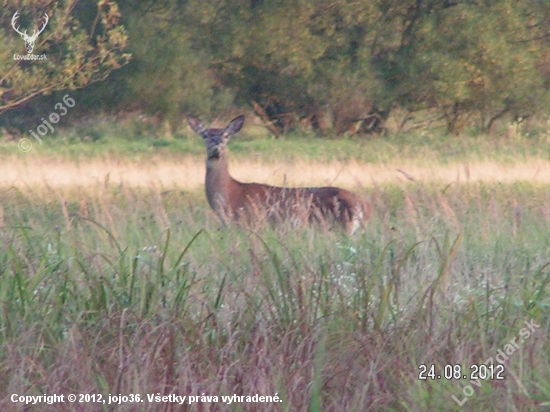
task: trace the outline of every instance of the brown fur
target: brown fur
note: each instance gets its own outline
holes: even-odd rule
[[[232,120],[226,129],[206,129],[199,119],[191,117],[189,123],[194,131],[202,135],[207,146],[207,166],[205,186],[207,199],[210,205],[223,220],[240,220],[252,224],[267,219],[272,222],[293,221],[303,224],[315,221],[325,225],[331,222],[337,222],[343,226],[348,233],[352,234],[367,221],[370,215],[370,205],[358,195],[345,189],[332,187],[285,188],[256,183],[244,183],[236,181],[229,175],[226,153],[226,144],[230,136],[238,132],[244,121],[244,115]]]

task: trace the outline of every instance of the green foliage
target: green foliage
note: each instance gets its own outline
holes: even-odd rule
[[[210,45],[220,63],[216,66],[225,84],[235,87],[239,92],[238,98],[244,102],[262,107],[278,129],[285,131],[294,129],[300,121],[322,132],[336,131],[339,135],[347,132],[351,125],[365,119],[375,104],[383,104],[383,97],[376,70],[372,65],[371,44],[376,35],[376,24],[379,14],[374,6],[351,2],[286,1],[274,4],[267,2],[259,2],[256,7],[246,7],[241,4],[217,10],[219,17],[203,27],[198,27],[201,37],[209,38],[207,34],[216,30],[213,26],[224,28],[227,32],[215,37]],[[230,40],[219,44],[214,43],[218,38]]]
[[[114,3],[102,1],[99,8],[102,25],[95,25],[90,0],[86,0],[76,13],[75,0],[57,5],[49,27],[41,38],[40,47],[53,56],[41,65],[17,64],[18,74],[3,63],[4,71],[21,85],[18,89],[5,79],[1,85],[4,97],[10,99],[22,90],[51,91],[39,82],[57,79],[56,88],[79,87],[104,78],[110,71],[126,62],[126,37],[118,21],[119,15],[128,31],[128,51],[133,54],[133,61],[106,82],[105,88],[96,88],[88,101],[84,96],[78,100],[97,111],[97,102],[114,101],[109,110],[142,110],[168,120],[176,127],[183,119],[182,113],[213,117],[226,116],[238,106],[251,107],[275,136],[299,129],[327,135],[350,135],[383,131],[393,110],[404,110],[410,113],[429,110],[443,118],[448,131],[459,134],[474,120],[482,132],[493,130],[497,120],[506,117],[514,120],[544,113],[550,104],[550,3],[544,0],[456,1],[441,0],[429,1],[407,0],[397,2],[336,0],[285,0],[280,2],[231,0],[184,2],[175,0],[122,2],[120,16]],[[11,5],[2,15],[5,43],[14,47],[22,44],[8,27],[15,6]],[[5,51],[2,62],[9,62],[12,55]]]
[[[547,15],[541,18],[538,14],[538,2],[518,2],[510,0],[484,3],[458,2],[452,7],[436,7],[419,11],[420,16],[411,33],[411,40],[400,48],[401,55],[396,57],[396,71],[403,80],[394,84],[395,91],[404,105],[413,109],[430,107],[439,110],[445,118],[450,132],[461,132],[468,118],[477,114],[481,116],[484,127],[490,127],[496,119],[509,112],[515,115],[535,114],[548,107],[549,97],[548,77],[539,70],[547,57],[550,44],[547,30],[541,28],[548,25]]]
[[[77,0],[45,3],[37,0],[29,0],[24,2],[7,1],[0,13],[0,41],[4,46],[0,54],[0,113],[18,106],[37,96],[61,90],[82,88],[92,83],[104,80],[110,72],[121,67],[128,62],[130,55],[124,52],[128,39],[123,27],[118,23],[121,17],[117,4],[112,1],[102,0],[97,3],[95,16],[82,16],[87,24],[82,24],[76,15]],[[46,60],[32,61],[14,60],[14,54],[24,53],[23,43],[10,24],[16,11],[34,18],[48,14],[49,20],[43,32],[37,38],[34,53],[46,56]],[[28,31],[30,35],[38,23],[31,18]]]
[[[301,126],[323,133],[342,134],[381,130],[391,107],[400,106],[412,111],[429,108],[440,111],[450,131],[458,133],[472,116],[480,117],[483,129],[490,128],[496,120],[506,114],[526,116],[539,112],[547,107],[550,83],[548,21],[550,5],[538,1],[520,2],[509,0],[497,2],[442,1],[428,2],[409,1],[394,3],[383,2],[321,1],[246,2],[234,0],[183,3],[167,0],[151,11],[150,7],[138,13],[128,8],[131,19],[137,19],[141,24],[132,26],[131,37],[142,36],[149,40],[134,45],[139,58],[135,63],[136,71],[130,82],[150,108],[165,113],[177,110],[206,112],[214,116],[233,99],[236,104],[250,105],[276,135]]]
[[[179,17],[183,10],[176,9],[176,5],[166,1],[162,7],[147,8],[143,4],[130,12],[127,21],[128,31],[131,37],[141,39],[131,43],[130,48],[135,60],[129,65],[126,72],[132,102],[153,113],[158,113],[163,117],[167,117],[173,122],[180,121],[181,112],[208,113],[220,111],[232,103],[232,94],[230,90],[219,87],[210,67],[212,58],[207,51],[194,50],[189,42],[188,21]]]

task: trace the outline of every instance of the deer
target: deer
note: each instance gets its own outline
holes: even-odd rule
[[[326,227],[334,223],[339,224],[348,234],[352,235],[369,220],[371,209],[370,204],[353,192],[337,187],[281,187],[258,183],[245,183],[235,180],[229,173],[226,147],[230,138],[241,130],[246,116],[240,115],[229,122],[225,128],[207,128],[198,117],[188,116],[188,123],[192,130],[203,137],[207,151],[206,164],[205,190],[208,203],[224,224],[230,221],[246,222],[251,225],[261,222],[265,218],[271,222],[277,223],[289,221],[301,224],[320,223]]]
[[[24,41],[26,49],[28,54],[31,54],[33,51],[37,37],[43,32],[49,20],[49,16],[45,13],[43,18],[44,20],[42,27],[34,31],[32,36],[27,35],[27,29],[22,33],[19,29],[20,26],[16,27],[16,23],[19,16],[19,12],[17,11],[13,16],[11,21],[13,29],[19,34],[20,34]]]

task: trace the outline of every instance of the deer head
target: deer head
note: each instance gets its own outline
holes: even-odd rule
[[[225,147],[230,137],[238,132],[242,127],[244,122],[245,116],[241,115],[231,121],[228,126],[224,129],[211,128],[207,129],[199,119],[195,117],[189,117],[188,122],[193,131],[194,131],[202,136],[207,147],[207,151],[208,159],[216,159],[223,155]]]
[[[27,35],[27,29],[25,32],[21,32],[17,26],[16,28],[16,23],[19,16],[19,12],[17,10],[12,19],[12,26],[15,31],[20,34],[24,41],[26,49],[28,54],[32,53],[35,45],[35,42],[39,34],[43,32],[49,20],[49,16],[45,13],[43,18],[44,20],[42,27],[37,30],[35,30],[32,36]]]

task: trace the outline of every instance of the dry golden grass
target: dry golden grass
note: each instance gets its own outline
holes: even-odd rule
[[[335,161],[314,163],[303,161],[269,164],[247,160],[243,161],[232,159],[230,166],[230,172],[234,178],[246,182],[253,181],[275,185],[296,186],[323,185],[335,185],[350,188],[389,184],[410,180],[427,183],[463,181],[464,182],[511,183],[525,181],[546,184],[550,183],[550,162],[539,158],[534,158],[518,164],[504,164],[493,161],[483,161],[467,163],[437,164],[428,162],[422,165],[417,162],[397,161],[390,164],[373,164]],[[158,157],[148,160],[133,161],[128,159],[104,159],[98,158],[80,161],[69,160],[65,158],[45,157],[30,158],[23,162],[20,157],[13,156],[3,159],[0,165],[1,186],[35,188],[43,186],[55,188],[85,187],[100,184],[121,184],[131,187],[157,187],[168,189],[196,190],[202,187],[204,179],[204,158],[195,156],[182,157],[180,161]]]

